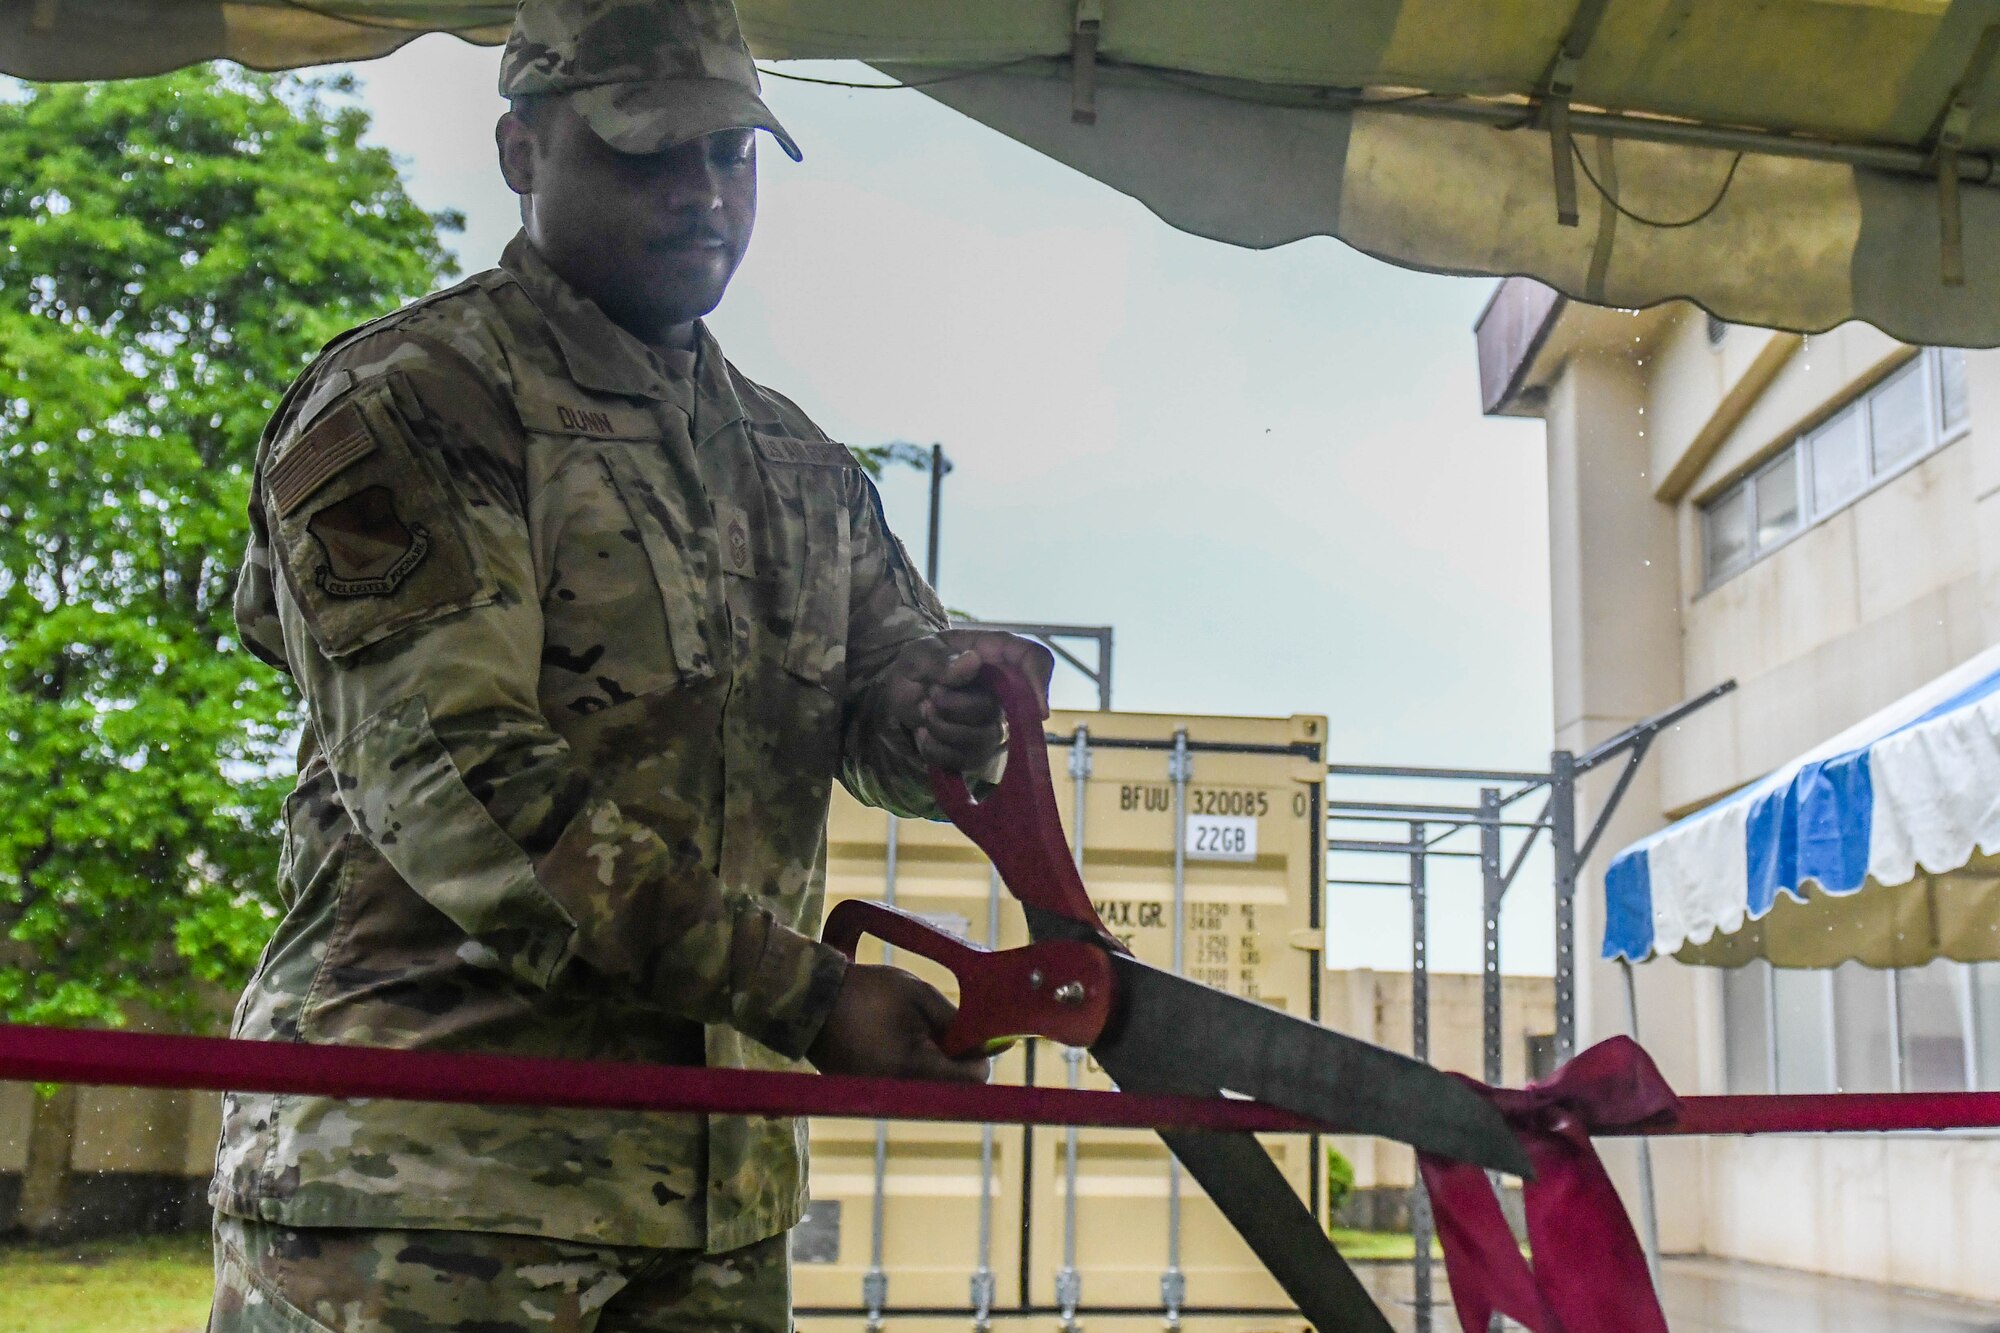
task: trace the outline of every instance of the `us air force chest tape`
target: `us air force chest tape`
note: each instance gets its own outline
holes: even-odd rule
[[[283,440],[263,466],[261,493],[291,595],[320,649],[330,657],[344,656],[431,618],[490,599],[467,541],[462,507],[414,437],[414,426],[387,381],[366,384],[312,415],[305,427]]]

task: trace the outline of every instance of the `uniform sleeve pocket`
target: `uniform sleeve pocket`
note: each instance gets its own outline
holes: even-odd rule
[[[265,508],[275,526],[274,543],[291,594],[316,644],[328,658],[342,658],[430,620],[494,600],[495,588],[484,575],[468,535],[467,515],[417,452],[387,383],[374,383],[355,392],[319,414],[266,461],[260,480]]]
[[[424,701],[414,697],[368,718],[328,755],[343,802],[359,830],[412,889],[474,940],[490,948],[496,961],[529,984],[546,988],[571,955],[576,923],[539,880],[529,859],[473,794],[432,727]]]

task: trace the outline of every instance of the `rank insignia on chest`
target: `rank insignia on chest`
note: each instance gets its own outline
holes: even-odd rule
[[[748,517],[744,510],[732,504],[718,501],[714,506],[724,565],[727,572],[744,577],[756,577],[756,561]]]
[[[374,484],[314,512],[306,525],[326,557],[314,572],[314,583],[329,596],[344,597],[386,596],[394,592],[425,559],[430,549],[430,534],[421,524],[406,523],[397,512],[394,495],[388,487]]]

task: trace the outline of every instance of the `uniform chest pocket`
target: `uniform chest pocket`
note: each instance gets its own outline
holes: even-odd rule
[[[783,554],[774,591],[780,611],[789,613],[783,667],[798,679],[838,692],[845,674],[851,582],[851,538],[848,497],[857,482],[859,466],[843,446],[829,441],[796,439],[751,432],[769,490],[776,549]]]
[[[604,710],[635,698],[714,675],[708,564],[700,542],[689,542],[685,488],[669,461],[669,445],[652,413],[641,409],[572,409],[529,424],[557,454],[543,488],[533,499],[536,531],[549,535],[537,551],[543,585],[544,635],[542,694],[545,708],[582,715]]]
[[[716,668],[708,637],[719,605],[712,589],[711,544],[701,540],[693,518],[689,493],[668,476],[655,457],[641,458],[638,451],[659,449],[651,442],[633,445],[614,444],[602,449],[601,463],[630,525],[622,534],[628,541],[636,539],[652,572],[659,608],[664,617],[673,660],[683,679],[691,681],[711,676]]]

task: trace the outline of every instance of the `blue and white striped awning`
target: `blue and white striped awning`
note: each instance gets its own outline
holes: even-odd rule
[[[1676,953],[1691,962],[1740,962],[1755,955],[1797,965],[1826,966],[1855,957],[1876,966],[1917,964],[1931,957],[2000,958],[2000,868],[1985,860],[2000,850],[2000,646],[1996,646],[1742,790],[1629,846],[1614,859],[1606,875],[1605,958],[1636,960]],[[1789,922],[1782,950],[1776,928]],[[1728,946],[1739,934],[1757,939]]]

